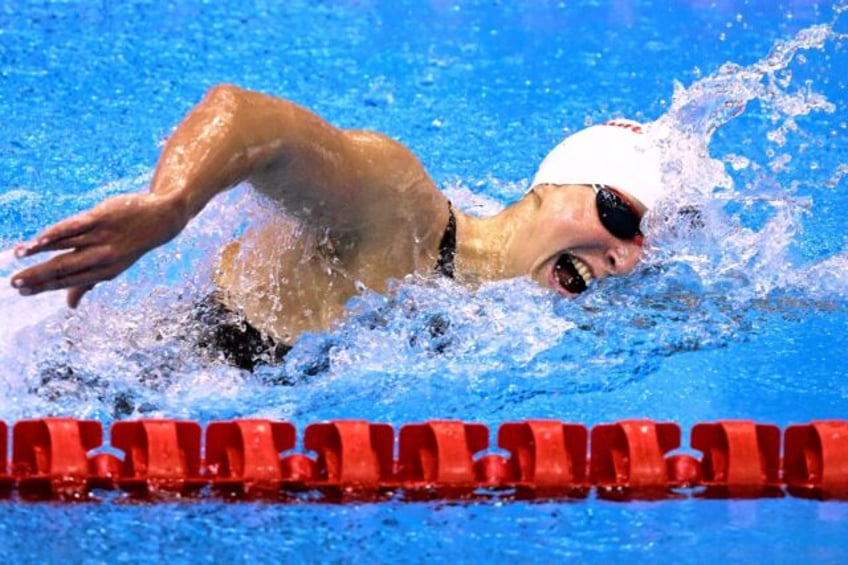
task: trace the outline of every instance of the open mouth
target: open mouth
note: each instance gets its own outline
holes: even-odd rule
[[[558,259],[554,267],[554,274],[559,285],[568,292],[572,294],[577,294],[581,293],[587,289],[589,283],[593,278],[587,265],[582,261],[576,257],[564,253]]]

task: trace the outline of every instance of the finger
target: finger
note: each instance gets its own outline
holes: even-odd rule
[[[83,296],[89,291],[94,288],[94,284],[89,285],[71,287],[68,291],[67,296],[67,303],[70,308],[75,309],[79,304]]]
[[[54,241],[46,239],[25,243],[17,244],[14,248],[14,254],[16,258],[21,259],[39,253],[79,248],[92,243],[94,231],[90,230],[82,234],[69,237]]]
[[[67,289],[71,289],[75,287],[92,287],[97,283],[113,279],[119,271],[114,266],[106,266],[78,272],[64,276],[58,279],[54,279],[38,285],[20,288],[19,292],[24,295],[34,295],[49,291]]]
[[[108,260],[108,256],[99,248],[92,247],[69,252],[56,256],[45,262],[24,270],[12,277],[12,286],[19,289],[23,294],[41,292],[46,285],[49,289],[62,288],[70,286],[62,283],[65,279],[78,273],[108,266],[112,261]]]
[[[15,248],[15,256],[21,258],[42,252],[75,247],[74,238],[89,231],[95,227],[95,221],[89,213],[84,213],[64,220],[46,229],[31,242],[19,244]]]
[[[46,240],[42,243],[33,251],[31,247],[27,254],[30,254],[81,248],[96,243],[98,231],[93,228],[79,234],[73,235],[56,240]]]

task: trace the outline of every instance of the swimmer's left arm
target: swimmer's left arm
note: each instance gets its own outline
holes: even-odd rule
[[[75,308],[84,294],[96,284],[115,278],[147,252],[171,240],[218,194],[247,179],[261,191],[314,224],[335,228],[348,233],[375,234],[374,240],[384,241],[396,234],[398,220],[405,222],[401,227],[415,233],[424,232],[429,225],[445,225],[447,212],[443,197],[410,152],[384,136],[340,130],[313,113],[285,100],[225,85],[213,87],[172,133],[156,166],[149,193],[116,196],[44,230],[35,240],[15,247],[19,258],[56,250],[63,252],[12,276],[12,284],[23,295],[68,288],[67,303]],[[374,218],[394,218],[395,223],[381,221],[382,230],[374,229]]]
[[[149,193],[120,195],[108,199],[88,210],[63,220],[41,232],[33,241],[16,245],[15,254],[20,258],[47,252],[62,252],[14,275],[10,283],[23,295],[32,295],[51,290],[68,289],[67,301],[69,306],[76,307],[83,295],[97,283],[111,280],[128,268],[144,254],[174,238],[199,211],[217,194],[245,179],[270,156],[260,142],[246,148],[245,135],[251,124],[240,118],[235,101],[239,91],[233,87],[221,86],[212,89],[178,126],[167,142],[156,168]]]

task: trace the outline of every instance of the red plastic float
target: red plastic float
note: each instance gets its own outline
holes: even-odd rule
[[[304,437],[304,448],[317,453],[316,474],[312,485],[327,492],[339,494],[344,490],[349,494],[356,492],[374,493],[382,489],[392,488],[395,483],[393,474],[394,460],[394,433],[392,427],[386,424],[375,424],[364,421],[333,421],[335,422],[311,424],[306,429]]]
[[[409,424],[401,427],[399,441],[398,478],[409,491],[446,495],[471,494],[479,485],[473,455],[488,448],[489,440],[489,429],[481,424],[474,424],[457,421],[435,421],[422,424]]]
[[[14,485],[14,478],[8,474],[8,428],[5,422],[0,421],[0,497],[4,498],[9,496]]]
[[[594,489],[599,497],[619,500],[664,498],[798,496],[813,498],[848,500],[848,421],[820,421],[788,427],[783,435],[778,427],[744,420],[696,424],[691,430],[691,453],[674,453],[681,445],[681,432],[676,423],[629,420],[587,428],[578,424],[543,419],[505,423],[498,428],[496,446],[490,445],[490,429],[482,424],[457,421],[436,421],[403,425],[398,433],[388,424],[346,420],[310,424],[303,432],[302,452],[298,452],[297,429],[289,422],[249,419],[209,423],[204,429],[197,422],[166,420],[121,421],[111,425],[109,443],[104,445],[100,422],[60,418],[19,421],[12,428],[11,461],[9,457],[9,426],[0,421],[0,496],[34,500],[89,500],[96,489],[119,489],[141,499],[209,495],[232,499],[260,497],[275,500],[315,500],[383,499],[395,492],[408,499],[500,497],[504,499],[584,497]]]
[[[591,432],[591,447],[590,474],[592,481],[599,489],[599,496],[615,498],[646,497],[652,498],[666,495],[672,484],[669,477],[665,454],[680,446],[680,428],[674,423],[657,423],[647,420],[631,420],[612,424],[597,425]]]
[[[585,496],[590,486],[587,473],[587,453],[588,431],[584,426],[553,421],[534,420],[520,423],[506,423],[501,426],[498,433],[498,446],[510,453],[509,465],[511,469],[510,480],[522,494],[543,496],[560,495],[579,497]]]
[[[25,498],[85,498],[90,489],[101,485],[96,470],[90,463],[87,452],[102,445],[102,429],[99,422],[57,418],[49,418],[40,420],[19,421],[14,425],[12,467],[19,491]]]
[[[304,478],[300,474],[284,473],[280,453],[295,448],[296,434],[294,426],[288,423],[254,419],[246,419],[227,422],[216,422],[209,424],[206,430],[206,474],[214,489],[228,496],[242,496],[278,493],[286,480],[296,483]]]
[[[777,426],[759,424],[749,421],[726,421],[722,422],[695,425],[692,430],[691,446],[705,454],[702,463],[702,485],[707,487],[705,497],[756,497],[780,495],[780,431]]]
[[[118,421],[111,426],[112,445],[123,452],[125,456],[116,482],[119,487],[138,496],[145,496],[163,491],[188,495],[198,492],[207,482],[201,475],[201,461],[200,456],[202,427],[196,422],[162,420]]]
[[[789,426],[786,430],[784,440],[784,479],[789,493],[798,496],[821,498],[839,498],[848,499],[848,435],[848,421],[818,421],[807,425]]]

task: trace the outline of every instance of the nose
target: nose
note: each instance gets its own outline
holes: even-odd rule
[[[611,276],[622,275],[630,273],[636,266],[640,260],[641,252],[641,246],[635,242],[619,241],[607,249],[604,257],[608,271]]]

